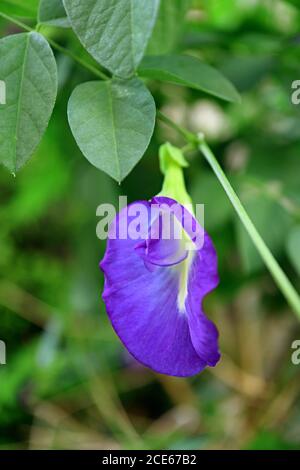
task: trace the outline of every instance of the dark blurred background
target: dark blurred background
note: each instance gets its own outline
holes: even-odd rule
[[[187,182],[195,203],[205,203],[205,224],[219,250],[220,288],[206,299],[206,311],[219,327],[222,359],[218,366],[190,379],[177,379],[156,374],[136,363],[128,354],[112,330],[101,297],[103,278],[97,266],[105,251],[105,243],[96,238],[96,207],[102,203],[117,203],[119,194],[127,195],[130,201],[149,198],[159,192],[162,182],[158,166],[158,146],[167,140],[179,145],[185,145],[174,132],[159,123],[146,155],[121,186],[90,165],[76,147],[67,123],[66,110],[68,99],[76,84],[95,78],[68,58],[56,53],[59,71],[59,96],[48,130],[35,155],[16,178],[0,167],[0,339],[7,344],[7,364],[0,367],[0,449],[64,449],[163,449],[300,449],[300,365],[292,365],[292,341],[300,338],[300,324],[275,285],[211,171],[199,154],[191,154]],[[300,78],[300,12],[296,1],[262,0],[195,0],[188,11],[184,28],[180,32],[176,23],[167,25],[167,39],[148,47],[152,53],[176,50],[197,56],[220,69],[236,86],[242,95],[242,104],[226,103],[195,91],[156,82],[149,83],[158,107],[179,123],[194,131],[203,131],[263,237],[296,287],[300,289],[300,106],[291,104],[292,82]],[[79,55],[85,54],[70,30],[43,27],[42,32]],[[0,20],[0,37],[21,31],[4,20]]]

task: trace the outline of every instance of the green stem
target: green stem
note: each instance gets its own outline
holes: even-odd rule
[[[11,22],[15,24],[21,28],[29,32],[33,31],[33,29],[24,23],[16,19],[11,17],[12,16],[7,15],[4,13],[0,12],[0,16],[7,20],[7,21]]]
[[[230,183],[213,153],[205,141],[203,134],[196,135],[192,134],[186,129],[176,124],[169,118],[162,113],[158,112],[158,118],[180,133],[185,138],[189,145],[197,146],[211,167],[217,177],[240,219],[267,267],[280,290],[295,313],[300,319],[300,297],[296,290],[278,263],[260,235],[249,216],[236,193]]]
[[[57,50],[65,55],[70,57],[80,65],[88,70],[92,73],[97,76],[103,80],[109,79],[109,77],[103,72],[97,68],[83,60],[71,51],[70,51],[49,38],[46,38],[50,45]],[[11,22],[15,24],[21,28],[29,32],[37,30],[30,27],[24,23],[4,13],[0,12],[0,16],[7,20],[7,21]],[[38,28],[40,32],[41,25],[38,23],[39,28]]]
[[[157,118],[159,119],[170,127],[171,127],[184,137],[184,139],[191,143],[195,145],[198,141],[198,139],[196,135],[190,132],[177,124],[173,121],[167,116],[165,114],[158,110],[157,113]]]
[[[73,59],[80,65],[88,70],[92,73],[97,76],[103,80],[108,80],[109,78],[106,74],[92,65],[88,63],[74,54],[72,51],[70,51],[57,43],[51,39],[47,38],[47,40],[51,46],[60,52],[69,57]]]
[[[186,141],[192,146],[198,145],[198,147],[212,168],[238,215],[240,219],[269,270],[279,288],[296,314],[300,319],[300,299],[299,295],[261,237],[253,223],[218,162],[208,145],[205,143],[203,135],[197,136],[186,129],[178,125],[160,111],[158,111],[157,116],[160,120],[174,129],[185,138]],[[47,39],[55,49],[72,58],[82,66],[103,80],[110,79],[107,75],[98,69],[78,57],[72,52],[59,45],[55,41]],[[34,30],[27,25],[1,12],[0,16],[25,30],[30,32]]]
[[[258,232],[252,221],[248,215],[238,196],[231,185],[220,165],[208,145],[203,141],[199,143],[199,149],[202,153],[207,161],[210,165],[226,193],[239,217],[257,249],[273,277],[275,281],[291,307],[300,319],[300,299],[299,295],[274,257]]]

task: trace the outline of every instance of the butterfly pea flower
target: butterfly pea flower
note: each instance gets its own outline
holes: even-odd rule
[[[105,277],[103,297],[109,318],[115,331],[132,356],[144,365],[159,373],[180,377],[191,376],[200,372],[208,366],[214,367],[220,359],[218,344],[218,332],[213,322],[206,317],[203,308],[203,301],[206,295],[218,286],[217,255],[211,239],[196,219],[193,213],[191,200],[185,188],[183,169],[187,163],[181,151],[167,143],[160,148],[160,165],[164,178],[163,191],[149,201],[137,201],[122,209],[111,224],[109,229],[106,253],[100,265]]]

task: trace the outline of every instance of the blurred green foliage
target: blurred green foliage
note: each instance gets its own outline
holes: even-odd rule
[[[94,77],[62,55],[56,53],[59,69],[60,92],[51,123],[35,156],[15,179],[4,169],[0,170],[0,337],[7,344],[7,364],[0,367],[0,448],[169,448],[173,449],[218,448],[283,449],[300,447],[300,392],[299,367],[291,363],[291,342],[300,337],[299,326],[260,260],[209,168],[198,154],[191,154],[187,182],[195,203],[205,203],[205,223],[218,249],[221,283],[216,292],[206,300],[206,309],[219,327],[223,359],[216,368],[188,380],[159,376],[135,363],[125,351],[109,324],[101,298],[103,278],[97,266],[105,250],[105,242],[96,239],[96,207],[103,202],[117,203],[118,194],[127,195],[129,200],[146,199],[159,192],[161,183],[157,159],[158,146],[167,140],[182,146],[178,136],[163,125],[159,125],[146,155],[121,187],[94,168],[82,157],[73,140],[66,119],[67,100],[76,85]],[[299,78],[300,36],[300,11],[294,1],[196,0],[189,6],[185,25],[174,32],[176,21],[167,25],[173,35],[168,42],[151,40],[151,53],[159,52],[160,47],[190,53],[215,66],[231,79],[242,94],[242,104],[224,103],[193,90],[149,81],[157,106],[179,122],[195,131],[204,131],[256,225],[296,287],[300,288],[300,221],[300,106],[291,104],[291,83]],[[71,31],[43,27],[43,33],[87,58]],[[4,1],[0,5],[1,11],[30,18],[38,2]],[[0,19],[1,36],[19,31],[14,26]]]

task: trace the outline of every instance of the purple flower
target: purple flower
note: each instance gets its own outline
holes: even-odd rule
[[[149,201],[138,201],[124,208],[117,216],[110,227],[106,255],[100,264],[105,276],[105,285],[103,297],[110,320],[116,332],[130,353],[143,364],[160,373],[176,376],[190,376],[200,372],[207,366],[215,366],[220,358],[218,346],[218,333],[216,327],[204,314],[202,304],[204,297],[217,286],[218,280],[216,252],[211,239],[187,209],[171,198],[158,196]],[[168,236],[164,237],[166,226],[166,212],[172,223],[167,228]]]

